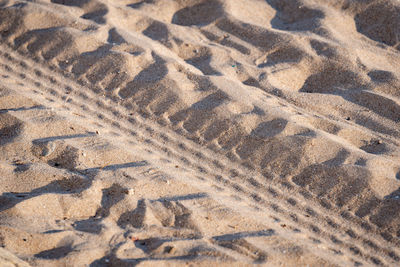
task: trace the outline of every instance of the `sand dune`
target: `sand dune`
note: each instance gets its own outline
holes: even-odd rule
[[[396,0],[184,0],[83,0],[44,0],[32,1],[0,0],[0,174],[2,178],[0,202],[0,263],[9,261],[10,266],[22,266],[13,255],[33,266],[221,265],[318,266],[396,266],[400,259],[400,190],[400,2]]]

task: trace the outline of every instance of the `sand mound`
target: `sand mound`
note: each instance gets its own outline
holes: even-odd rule
[[[220,265],[245,264],[334,266],[395,265],[400,259],[399,237],[400,163],[399,137],[400,109],[400,3],[394,0],[346,1],[276,0],[178,0],[110,1],[96,0],[74,1],[10,1],[0,2],[0,175],[3,179],[0,188],[0,245],[33,266],[122,266],[172,264]]]

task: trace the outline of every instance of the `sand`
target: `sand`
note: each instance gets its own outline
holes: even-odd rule
[[[400,257],[400,1],[392,0],[112,0],[1,0],[0,6],[0,266],[246,266],[256,264],[273,266],[397,266]]]

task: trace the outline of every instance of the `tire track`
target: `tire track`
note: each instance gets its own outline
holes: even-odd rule
[[[336,219],[325,218],[314,211],[321,208],[315,205],[313,201],[308,200],[303,196],[296,196],[293,190],[274,184],[268,184],[258,175],[223,157],[218,157],[219,162],[214,160],[213,153],[203,149],[196,149],[197,145],[178,137],[174,137],[174,133],[164,129],[160,131],[158,125],[150,123],[140,116],[127,117],[123,115],[126,111],[111,106],[112,100],[108,104],[106,99],[98,100],[96,104],[92,103],[81,104],[97,98],[92,93],[86,92],[71,80],[61,76],[53,71],[41,68],[41,78],[36,74],[32,74],[26,71],[34,65],[26,59],[5,48],[8,54],[2,53],[3,58],[10,61],[20,60],[21,69],[15,78],[23,82],[29,80],[38,92],[43,92],[46,98],[51,98],[63,100],[65,107],[71,110],[82,110],[84,114],[92,114],[91,117],[96,117],[98,122],[105,124],[105,130],[111,125],[114,132],[122,136],[127,135],[138,142],[145,142],[151,150],[156,150],[165,157],[174,158],[175,163],[184,164],[191,171],[195,170],[202,178],[206,177],[221,188],[230,188],[239,193],[248,195],[258,209],[264,210],[266,205],[270,207],[266,210],[270,213],[277,213],[303,227],[307,231],[318,237],[325,239],[332,245],[336,247],[347,247],[347,251],[357,251],[355,257],[362,259],[366,255],[371,255],[377,249],[382,253],[385,260],[392,261],[398,256],[392,251],[385,251],[384,246],[380,247],[373,242],[385,244],[384,240],[371,241],[367,238],[359,239],[363,234],[361,229],[357,229],[360,233],[349,234],[350,243],[345,243],[334,235],[334,233],[354,231],[350,228],[343,228],[343,218],[331,215]],[[313,227],[311,220],[323,220],[328,228],[323,230]],[[57,87],[68,87],[72,90],[65,98],[65,92],[59,91]],[[383,259],[375,258],[370,258],[370,263],[383,263]],[[174,143],[173,149],[166,147],[162,142]],[[297,210],[308,211],[308,216],[299,213]],[[200,164],[195,162],[200,159],[210,164]],[[363,243],[372,243],[371,248],[364,247]],[[208,166],[215,166],[219,171],[212,170]],[[360,248],[354,247],[352,243],[361,244]],[[2,65],[7,70],[13,72],[12,68]],[[229,167],[228,169],[219,167],[224,165]],[[135,131],[129,130],[134,126]],[[251,175],[252,179],[245,179]],[[272,196],[277,200],[271,200]],[[100,108],[101,112],[95,111]],[[264,184],[264,188],[259,187]],[[311,227],[311,231],[306,229]]]

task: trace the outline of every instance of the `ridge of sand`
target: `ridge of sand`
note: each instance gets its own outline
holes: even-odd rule
[[[0,248],[0,265],[6,267],[29,267],[30,265],[25,262],[21,260],[17,257],[8,251],[2,248]]]
[[[0,174],[4,177],[1,189],[0,244],[34,266],[54,265],[93,266],[131,266],[137,264],[243,264],[262,263],[274,265],[395,265],[399,260],[399,203],[400,155],[399,142],[400,102],[399,3],[395,1],[300,1],[99,1],[2,1],[0,12],[0,67],[1,71],[0,106]]]

